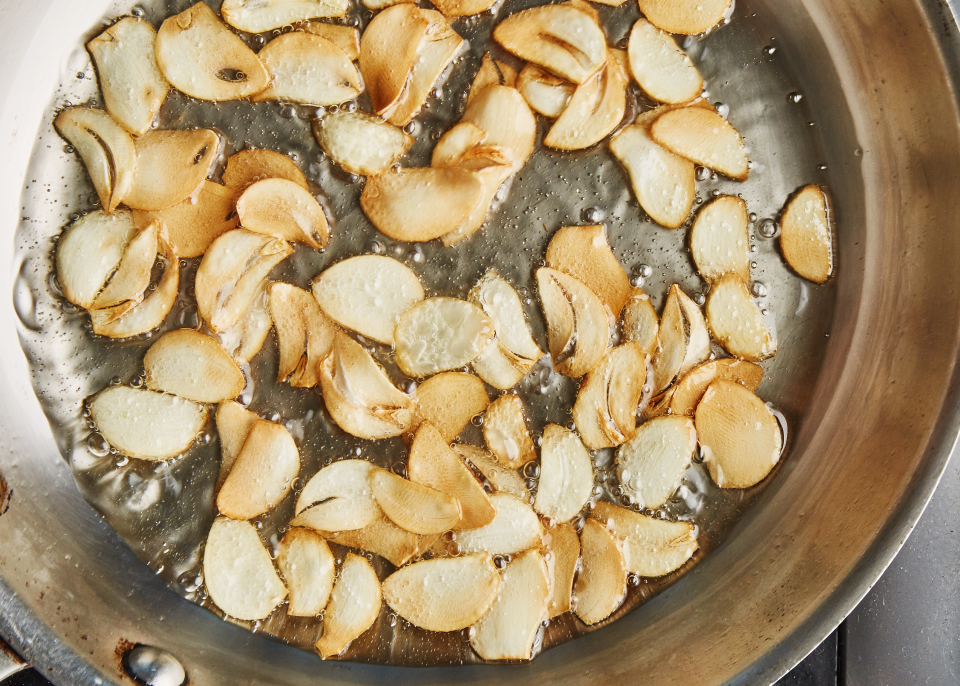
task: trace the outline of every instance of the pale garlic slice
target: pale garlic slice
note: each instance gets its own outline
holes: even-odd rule
[[[267,618],[287,596],[287,590],[277,574],[270,556],[264,547],[254,526],[248,522],[231,520],[225,517],[218,517],[214,522],[207,537],[203,558],[203,574],[205,587],[211,599],[226,615],[241,620],[259,620]]]
[[[653,99],[663,103],[678,104],[689,102],[699,97],[703,88],[703,80],[689,56],[680,48],[669,34],[659,29],[644,18],[640,18],[634,25],[630,33],[628,45],[628,57],[631,74],[643,90]]]
[[[587,226],[567,226],[560,229],[552,236],[547,248],[545,259],[546,266],[569,275],[581,282],[600,298],[614,318],[618,318],[629,296],[631,288],[629,279],[608,243],[604,224]]]
[[[302,30],[310,34],[322,37],[332,42],[344,52],[350,61],[355,61],[359,59],[360,51],[360,30],[352,26],[316,21],[311,21],[302,25]]]
[[[86,44],[95,64],[106,111],[132,135],[141,136],[149,130],[167,95],[170,87],[157,66],[155,54],[156,33],[150,23],[133,17],[124,17]]]
[[[445,372],[432,377],[421,383],[417,389],[417,420],[420,425],[430,424],[438,431],[444,442],[449,443],[459,436],[464,427],[475,417],[483,413],[487,408],[490,401],[483,383],[478,377],[460,372]]]
[[[278,505],[292,489],[293,482],[300,470],[300,458],[298,449],[290,433],[283,425],[259,419],[251,428],[217,496],[217,506],[221,514],[239,520],[248,520],[266,513]]]
[[[361,529],[325,533],[328,540],[350,548],[368,551],[384,558],[397,567],[401,567],[411,560],[424,554],[431,546],[437,538],[436,536],[421,536],[401,529],[378,512],[378,517]]]
[[[619,542],[627,571],[642,577],[653,578],[664,576],[675,571],[685,564],[698,549],[696,526],[692,522],[682,521],[670,521],[648,516],[604,502],[598,502],[590,515],[604,526]]]
[[[636,343],[645,354],[652,356],[656,352],[659,339],[659,318],[649,296],[640,288],[631,288],[630,294],[622,312],[621,332],[623,341]]]
[[[409,150],[415,140],[401,129],[379,118],[357,111],[338,110],[314,122],[314,132],[324,152],[343,169],[350,173],[367,176],[385,173]]]
[[[310,190],[306,178],[295,162],[289,157],[273,150],[257,148],[248,148],[235,153],[229,157],[223,175],[223,180],[226,187],[231,190],[235,201],[254,183],[267,179],[284,179],[294,182],[305,190]]]
[[[588,372],[603,356],[609,340],[609,323],[607,311],[602,302],[586,285],[571,276],[550,268],[539,268],[536,273],[539,294],[547,324],[550,352],[555,370],[570,377],[577,378]]]
[[[221,464],[217,483],[214,490],[218,492],[229,474],[252,428],[261,419],[257,414],[247,409],[237,401],[229,400],[223,402],[218,406],[216,414],[216,426],[221,447]]]
[[[696,167],[694,163],[674,153],[657,143],[650,135],[650,126],[666,108],[662,107],[640,114],[634,123],[624,127],[612,137],[609,145],[612,153],[627,170],[634,192],[641,207],[652,219],[662,226],[673,229],[680,227],[689,215],[696,197]]]
[[[532,337],[519,296],[512,286],[493,269],[489,269],[469,293],[469,300],[478,304],[493,321],[497,336],[483,350],[473,364],[474,370],[484,381],[501,390],[513,388],[544,355]]]
[[[500,188],[507,182],[514,172],[513,167],[508,165],[492,165],[474,171],[481,183],[482,192],[474,208],[460,224],[449,233],[441,237],[443,244],[447,247],[457,244],[482,228],[488,213]]]
[[[250,97],[264,89],[269,84],[269,75],[257,56],[240,38],[224,25],[210,7],[203,2],[199,2],[180,13],[167,18],[158,31],[156,42],[156,57],[158,66],[169,83],[188,96],[207,101],[226,101]]]
[[[240,364],[247,364],[262,348],[273,325],[267,302],[266,288],[253,299],[251,304],[238,322],[231,327],[219,333],[217,337],[224,350]]]
[[[452,451],[436,428],[429,424],[423,424],[418,430],[411,446],[406,470],[411,481],[446,494],[456,499],[462,513],[460,521],[452,528],[465,530],[479,528],[493,521],[496,511],[484,489],[459,455]]]
[[[102,208],[111,214],[126,197],[133,185],[137,164],[137,155],[134,140],[113,118],[104,111],[81,107],[70,107],[63,110],[54,121],[55,128],[73,147],[79,154],[96,191]]]
[[[196,275],[195,289],[199,314],[213,331],[220,332],[230,328],[240,320],[256,296],[262,292],[263,283],[270,271],[292,253],[292,248],[286,241],[243,229],[237,229],[224,233],[213,242],[203,257]]]
[[[331,352],[321,364],[320,385],[327,409],[333,419],[341,429],[357,437],[373,440],[402,435],[412,427],[415,417],[415,400],[395,387],[384,371],[362,346],[344,334],[338,332]]]
[[[602,359],[586,376],[579,389],[572,415],[583,442],[592,450],[619,446],[636,435],[636,414],[646,381],[649,356],[636,343],[626,342],[609,350]]]
[[[479,69],[472,83],[466,102],[468,107],[483,89],[491,85],[500,85],[510,87],[515,87],[518,79],[517,73],[511,66],[504,62],[492,58],[489,52],[485,52]]]
[[[315,617],[326,607],[333,589],[335,577],[335,569],[334,558],[327,543],[319,533],[309,529],[295,527],[288,530],[281,540],[277,557],[277,565],[289,590],[288,616]]]
[[[614,130],[622,122],[626,109],[627,76],[619,58],[614,56],[611,48],[611,54],[602,68],[577,87],[570,100],[544,139],[544,145],[561,150],[582,150],[597,144]]]
[[[703,450],[704,462],[714,481],[722,488],[749,488],[766,478],[779,461],[783,447],[781,430],[774,415],[761,399],[739,384],[719,379],[708,387],[696,409],[697,434]]]
[[[331,232],[323,208],[313,195],[296,183],[285,179],[266,179],[250,185],[237,200],[236,209],[242,227],[248,230],[292,242],[303,243],[315,249],[324,248]]]
[[[496,511],[496,516],[490,523],[482,527],[458,532],[457,538],[461,551],[465,553],[487,552],[493,555],[512,555],[527,549],[541,547],[543,540],[543,530],[538,517],[529,504],[508,493],[499,493],[490,495],[490,500]]]
[[[481,448],[466,444],[454,444],[450,448],[480,472],[495,492],[510,494],[521,500],[528,501],[530,494],[519,471],[501,464],[494,455]]]
[[[529,660],[532,656],[533,645],[542,621],[546,617],[550,595],[550,581],[546,563],[539,551],[529,550],[514,558],[501,573],[502,578],[498,596],[489,610],[475,626],[470,638],[470,644],[480,657],[486,660]]]
[[[352,61],[335,43],[323,37],[302,32],[284,33],[273,39],[262,48],[258,56],[270,76],[270,82],[266,88],[253,96],[255,102],[274,100],[320,106],[336,105],[356,98],[362,91],[360,76]]]
[[[374,176],[368,179],[360,198],[361,208],[377,229],[387,236],[396,240],[415,242],[429,241],[454,231],[467,219],[481,200],[484,187],[476,172],[458,168],[415,168]]]
[[[58,284],[67,300],[80,308],[91,309],[99,296],[120,265],[129,246],[138,234],[137,227],[130,212],[123,209],[111,215],[100,209],[83,216],[66,228],[61,235],[57,245],[55,257]]]
[[[706,302],[705,311],[709,328],[717,342],[734,356],[751,361],[757,362],[776,354],[777,344],[775,334],[767,325],[759,308],[753,300],[746,286],[735,273],[728,273],[713,284]]]
[[[124,454],[134,458],[153,461],[164,460],[177,456],[189,448],[206,425],[208,414],[202,405],[176,396],[122,386],[110,386],[97,394],[89,404],[91,417],[98,430],[110,445]]]
[[[721,380],[736,382],[750,391],[756,391],[763,377],[763,370],[759,365],[742,360],[725,358],[706,362],[692,369],[677,382],[669,403],[670,411],[676,415],[693,415],[705,391],[714,381]]]
[[[180,257],[191,258],[204,254],[212,242],[225,232],[237,228],[238,222],[235,211],[236,194],[229,188],[205,179],[202,185],[194,197],[188,198],[182,202],[159,211],[152,211],[135,210],[134,216],[139,226],[146,227],[153,221],[161,221],[165,227],[168,240]]]
[[[366,337],[387,345],[394,345],[394,332],[401,314],[424,299],[424,290],[416,274],[408,267],[399,261],[389,257],[374,255],[359,255],[339,262],[328,268],[315,278],[312,285],[313,295],[326,315],[341,326],[356,331]]]
[[[732,4],[732,0],[638,0],[641,13],[653,24],[659,28],[670,33],[692,35],[704,33],[723,21]]]
[[[556,523],[567,523],[583,508],[590,496],[594,483],[593,465],[589,454],[580,439],[571,431],[555,424],[549,424],[544,428],[538,490],[534,505],[536,511]]]
[[[304,526],[320,531],[346,531],[360,529],[376,521],[382,516],[370,486],[369,477],[374,465],[364,460],[351,459],[337,461],[323,468],[307,481],[297,500],[295,512],[297,516],[291,521],[291,526]]]
[[[341,654],[351,642],[372,626],[380,612],[382,601],[382,592],[378,577],[370,562],[364,557],[352,553],[348,553],[341,568],[324,614],[323,628],[324,633],[315,645],[323,659]]]
[[[223,0],[220,11],[225,22],[242,31],[253,33],[262,33],[315,18],[324,17],[342,17],[350,7],[348,0]]]
[[[451,17],[460,17],[477,15],[486,12],[499,2],[499,0],[440,0],[434,5],[445,15]]]
[[[432,22],[415,4],[405,2],[388,7],[374,16],[361,36],[359,66],[363,81],[370,96],[374,114],[385,115],[395,107],[405,91],[410,74],[419,56],[419,48]]]
[[[389,519],[400,528],[412,533],[424,535],[439,534],[456,528],[461,519],[461,510],[458,501],[453,497],[382,469],[373,469],[369,476],[372,492],[380,508]]]
[[[710,339],[703,314],[695,302],[686,295],[678,285],[673,284],[669,291],[660,324],[659,335],[659,348],[653,359],[653,393],[657,394],[669,387],[677,378],[708,358],[710,353]]]
[[[626,569],[623,557],[613,536],[595,520],[588,518],[581,533],[582,568],[576,580],[573,593],[574,598],[573,610],[584,624],[591,625],[599,623],[608,617],[621,605],[626,594]]]
[[[279,353],[277,382],[286,382],[295,387],[312,388],[320,382],[321,368],[324,359],[330,354],[337,331],[336,326],[325,316],[315,298],[307,291],[282,282],[274,282],[267,288],[270,317],[276,329]]]
[[[784,258],[793,270],[802,277],[817,284],[823,284],[834,273],[833,233],[828,196],[823,188],[815,185],[809,185],[804,187],[789,200],[780,217],[780,245]]]
[[[526,424],[523,403],[518,395],[504,394],[491,403],[484,415],[483,428],[484,438],[488,448],[497,458],[500,463],[515,469],[522,466],[536,458],[534,444]]]
[[[133,209],[151,211],[162,210],[180,203],[200,192],[218,157],[221,140],[217,133],[208,129],[191,130],[153,130],[136,140],[136,172],[131,186],[123,198],[123,203]]]
[[[672,496],[679,486],[684,473],[688,467],[697,444],[697,435],[693,420],[684,416],[667,415],[654,418],[641,425],[636,436],[618,449],[616,456],[617,471],[621,488],[642,507],[651,509],[660,507]]]
[[[583,83],[602,67],[607,58],[606,38],[593,16],[569,4],[536,7],[512,14],[498,24],[493,33],[494,39],[509,51],[524,60],[535,64],[558,76],[577,84]]]
[[[739,132],[725,119],[710,107],[688,106],[665,111],[650,125],[650,136],[659,144],[684,158],[736,180],[744,181],[748,178],[749,164],[747,149]]]
[[[560,116],[567,106],[577,88],[575,84],[551,74],[533,64],[527,64],[521,71],[517,78],[516,87],[532,110],[544,116],[555,119]]]
[[[741,198],[727,195],[720,195],[702,208],[698,213],[690,232],[690,250],[698,272],[707,283],[713,283],[728,272],[735,272],[745,284],[750,281],[750,262],[747,205]]]
[[[551,595],[548,606],[548,615],[550,619],[570,611],[574,581],[580,557],[580,540],[573,524],[568,523],[548,528],[545,540],[545,549],[549,553],[547,561],[551,584]]]
[[[492,606],[499,592],[501,580],[489,554],[478,553],[451,558],[440,558],[413,563],[393,573],[383,581],[383,595],[386,602],[394,612],[415,626],[432,631],[445,632],[462,630],[478,621]]]
[[[404,312],[398,320],[394,335],[396,363],[404,373],[412,377],[421,377],[460,367],[473,362],[496,332],[492,320],[476,305],[455,298],[435,297],[421,301]]]
[[[144,358],[145,384],[148,388],[165,393],[171,393],[197,402],[213,404],[236,397],[241,393],[246,384],[245,376],[236,363],[214,339],[193,329],[176,329],[165,334],[150,346]]]

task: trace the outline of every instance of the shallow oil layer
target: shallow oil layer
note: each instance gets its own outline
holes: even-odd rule
[[[83,494],[145,561],[182,596],[216,610],[205,597],[199,563],[202,544],[215,513],[213,488],[219,468],[219,445],[212,422],[207,435],[182,457],[155,465],[111,454],[83,417],[83,400],[110,383],[139,383],[143,354],[157,335],[172,328],[197,325],[191,289],[197,261],[183,262],[181,299],[159,333],[120,343],[91,336],[86,317],[63,300],[56,286],[51,257],[57,234],[74,218],[94,208],[96,197],[80,163],[50,127],[56,109],[67,104],[96,104],[96,76],[80,43],[64,56],[61,88],[52,99],[23,194],[23,218],[17,236],[19,274],[14,295],[24,349],[31,363],[34,386]],[[215,127],[227,140],[225,156],[243,147],[266,147],[291,155],[321,194],[332,218],[333,238],[324,253],[301,247],[270,276],[304,287],[327,266],[351,254],[379,252],[399,258],[419,274],[428,292],[463,297],[487,268],[494,267],[519,288],[541,349],[547,346],[532,279],[552,232],[565,224],[604,222],[615,254],[658,307],[672,282],[695,295],[705,291],[686,250],[686,231],[668,231],[653,224],[636,205],[625,173],[604,145],[574,154],[540,149],[519,175],[482,232],[452,249],[435,242],[417,247],[388,241],[369,224],[357,205],[362,184],[324,160],[311,133],[313,110],[263,103],[200,103],[172,93],[159,116],[161,128]],[[766,375],[758,394],[782,412],[792,431],[800,426],[818,372],[833,312],[834,286],[815,287],[788,272],[771,241],[759,229],[763,219],[774,218],[787,196],[801,184],[829,182],[819,163],[817,127],[810,124],[791,79],[778,60],[775,38],[758,33],[748,3],[741,0],[730,24],[685,45],[702,71],[711,102],[719,103],[751,147],[751,179],[744,184],[704,175],[697,188],[702,202],[717,192],[741,194],[757,221],[752,227],[753,277],[767,294],[759,299],[780,338],[779,355],[764,363]],[[272,335],[251,365],[243,401],[267,418],[283,420],[298,442],[302,458],[301,485],[329,460],[358,455],[389,468],[403,463],[406,447],[401,439],[369,443],[346,435],[330,422],[318,392],[276,384],[276,344]],[[632,580],[627,601],[610,622],[678,580],[701,557],[719,546],[763,485],[744,491],[717,490],[700,464],[692,464],[677,495],[661,515],[692,520],[699,526],[701,551],[683,569],[661,580]],[[437,635],[408,626],[384,608],[374,629],[352,643],[343,659],[407,665],[477,662],[463,634]],[[418,120],[417,142],[404,166],[426,165],[436,137],[458,119],[466,92],[485,50],[519,67],[519,63],[490,42],[489,34],[498,19],[487,15],[453,24],[471,46]],[[577,385],[538,364],[520,386],[535,435],[550,421],[567,425]],[[252,629],[308,649],[322,631],[320,620],[287,617],[283,607]],[[597,7],[611,43],[620,46],[638,15],[634,2],[618,8]],[[567,615],[552,620],[538,639],[538,649],[551,647],[591,629]],[[297,498],[292,494],[274,511],[256,521],[265,544],[275,546]],[[610,450],[595,454],[601,499],[617,499]],[[144,2],[138,7],[154,26],[192,1]],[[388,349],[367,344],[399,383],[409,383],[391,362]],[[509,1],[497,11],[498,18],[537,2]],[[460,440],[482,446],[480,430],[470,425]],[[629,95],[633,114],[649,105],[634,88]],[[131,12],[131,3],[118,3],[104,19]],[[363,25],[368,19],[360,7],[347,19]],[[391,566],[374,557],[382,578]],[[82,39],[88,39],[103,30],[96,25]],[[255,48],[258,37],[245,36]]]

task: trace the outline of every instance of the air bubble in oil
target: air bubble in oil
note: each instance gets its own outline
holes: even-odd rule
[[[140,644],[129,650],[124,656],[122,661],[125,669],[137,682],[152,686],[179,686],[186,683],[187,675],[181,663],[169,653],[161,649]]]
[[[581,216],[583,220],[592,223],[599,223],[603,221],[605,217],[605,212],[599,207],[594,206],[594,207],[587,208],[582,211]]]
[[[765,284],[759,281],[754,281],[751,286],[751,292],[754,297],[761,298],[768,296],[768,290]]]
[[[760,223],[757,229],[758,234],[764,238],[771,239],[776,237],[779,233],[779,226],[773,219],[767,218]]]
[[[802,100],[803,96],[800,92],[791,92],[787,97],[788,101],[794,104],[798,103]]]
[[[86,440],[86,445],[89,452],[94,456],[99,458],[106,457],[110,451],[110,447],[105,438],[98,433],[91,433]]]

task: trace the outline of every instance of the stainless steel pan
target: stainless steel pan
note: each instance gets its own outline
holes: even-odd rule
[[[16,318],[28,329],[38,325],[12,236],[21,219],[20,191],[32,180],[31,157],[39,125],[66,64],[62,45],[72,45],[107,10],[107,2],[60,0],[6,0],[0,7],[0,160],[0,198],[2,291],[14,297],[0,300],[0,471],[12,492],[8,511],[0,515],[0,634],[28,660],[62,684],[99,684],[125,681],[119,657],[136,643],[163,647],[182,662],[193,684],[407,683],[428,684],[490,682],[571,684],[637,681],[659,684],[770,684],[795,664],[843,619],[893,558],[932,493],[960,430],[955,366],[960,339],[960,239],[953,199],[960,180],[960,119],[956,101],[960,47],[956,19],[948,4],[934,0],[754,0],[738,9],[757,13],[756,21],[774,37],[814,120],[820,123],[824,159],[841,221],[836,309],[820,375],[807,380],[811,400],[786,462],[724,544],[663,594],[609,627],[547,652],[525,667],[470,667],[411,670],[319,661],[316,657],[252,634],[176,597],[81,498],[31,387],[29,368],[18,344]]]

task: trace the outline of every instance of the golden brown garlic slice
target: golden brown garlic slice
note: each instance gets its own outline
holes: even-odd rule
[[[138,210],[133,213],[139,227],[146,227],[152,221],[161,221],[165,226],[168,240],[180,257],[189,258],[201,256],[215,239],[227,231],[237,228],[238,222],[235,212],[236,195],[233,190],[206,179],[195,196],[173,206],[154,212]]]
[[[295,387],[312,388],[319,383],[322,363],[331,351],[337,330],[334,324],[325,316],[315,298],[308,292],[283,282],[274,282],[267,288],[270,316],[276,329],[279,351],[278,382],[286,382]]]
[[[408,532],[396,526],[377,509],[378,515],[376,519],[360,529],[337,532],[328,532],[324,534],[328,540],[347,547],[371,552],[384,558],[397,567],[401,567],[411,560],[424,554],[436,540],[438,536],[422,536]]]
[[[541,465],[538,489],[534,507],[537,512],[557,523],[564,523],[570,521],[583,508],[590,496],[594,483],[593,465],[589,454],[581,441],[573,432],[554,424],[548,424],[544,430],[541,451]]]
[[[544,139],[544,145],[561,150],[582,150],[597,144],[617,127],[623,119],[626,107],[627,76],[619,59],[613,55],[613,50],[604,67],[577,87],[570,100]]]
[[[344,651],[351,641],[358,637],[372,626],[380,612],[382,601],[381,587],[375,571],[369,561],[364,557],[351,553],[347,554],[325,611],[323,625],[324,633],[315,645],[323,659],[338,655]]]
[[[92,419],[98,430],[111,446],[131,457],[152,461],[169,459],[181,453],[191,446],[206,424],[207,412],[202,405],[174,396],[143,389],[136,389],[124,386],[111,386],[98,393],[89,404]]]
[[[545,617],[550,596],[550,581],[546,563],[539,551],[531,550],[523,553],[508,563],[502,574],[500,589],[497,598],[489,610],[474,627],[469,643],[480,657],[486,660],[529,660],[532,656],[533,645],[542,621]]]
[[[621,332],[623,341],[636,343],[645,354],[652,356],[657,351],[659,332],[659,319],[648,295],[640,288],[632,288],[622,314]]]
[[[310,21],[301,26],[306,33],[322,37],[332,42],[344,52],[350,61],[355,61],[359,59],[360,51],[360,30],[352,26],[316,21]]]
[[[253,33],[262,33],[314,18],[323,17],[342,17],[349,8],[349,0],[223,0],[220,11],[225,22],[242,31]]]
[[[277,563],[289,592],[288,616],[313,617],[319,615],[328,603],[334,585],[335,571],[334,558],[325,540],[319,533],[309,529],[295,527],[288,530],[280,542]]]
[[[417,627],[440,632],[458,631],[472,625],[487,613],[497,597],[501,580],[489,554],[479,553],[452,558],[440,558],[413,563],[395,572],[383,582],[383,598],[393,611]]]
[[[461,510],[457,499],[444,493],[403,478],[383,469],[373,469],[369,476],[372,492],[378,504],[389,519],[399,527],[409,532],[423,535],[438,534],[454,529],[461,521]]]
[[[197,271],[195,288],[199,313],[213,331],[220,332],[230,328],[238,322],[247,310],[254,298],[261,293],[265,278],[274,267],[292,253],[292,247],[285,241],[243,229],[236,229],[227,232],[216,239],[205,254]]]
[[[248,148],[235,153],[229,157],[223,175],[224,185],[233,192],[235,201],[254,183],[267,179],[284,179],[294,182],[305,190],[310,190],[307,181],[302,171],[288,156],[269,149]]]
[[[453,444],[451,449],[478,470],[489,483],[495,492],[510,494],[524,501],[529,499],[530,494],[519,471],[503,465],[490,453],[480,448],[465,444]]]
[[[634,192],[641,207],[657,223],[667,228],[679,228],[687,218],[693,206],[696,194],[695,164],[658,144],[650,135],[650,125],[667,109],[663,107],[639,115],[634,124],[626,126],[614,135],[610,142],[611,153],[621,162],[628,172]]]
[[[351,329],[378,342],[390,345],[394,344],[394,332],[401,314],[424,299],[424,291],[416,274],[401,262],[389,257],[374,255],[362,255],[349,258],[331,266],[314,279],[312,287],[313,293],[321,308],[328,317],[345,328]]]
[[[696,67],[686,53],[680,48],[669,34],[659,29],[644,18],[640,18],[634,25],[630,33],[628,48],[628,55],[631,74],[643,90],[653,99],[664,103],[679,104],[689,102],[699,97],[703,88],[703,81]]]
[[[362,346],[344,334],[338,332],[331,352],[323,361],[321,367],[320,384],[327,409],[334,421],[346,432],[358,437],[373,440],[401,435],[412,427],[415,417],[415,400],[395,387],[384,371]]]
[[[530,505],[507,493],[500,493],[489,496],[496,511],[496,517],[488,524],[480,528],[457,532],[457,540],[463,553],[487,552],[493,555],[512,555],[527,549],[541,547],[543,540],[543,530],[538,517]]]
[[[669,406],[672,413],[676,415],[693,415],[705,391],[714,381],[722,380],[735,382],[754,392],[762,380],[763,370],[760,366],[746,361],[734,359],[721,359],[703,363],[690,371],[678,381],[670,399]]]
[[[381,518],[382,514],[371,489],[369,479],[373,465],[365,460],[350,459],[338,461],[321,469],[305,485],[298,498],[296,505],[296,516],[291,522],[291,526],[305,526],[320,531],[347,531],[361,529]]]
[[[208,129],[192,130],[154,130],[136,140],[136,172],[131,186],[123,198],[123,202],[133,209],[149,211],[163,210],[183,202],[200,191],[219,155],[220,135]]]
[[[610,616],[621,604],[626,594],[626,570],[623,557],[612,535],[595,520],[590,519],[585,523],[581,536],[582,569],[576,580],[573,593],[574,597],[573,609],[576,615],[587,625],[596,624]]]
[[[214,339],[193,329],[178,329],[165,334],[150,346],[144,358],[145,381],[148,388],[166,393],[171,393],[197,402],[214,404],[238,396],[246,384],[245,376],[236,363]]]
[[[574,524],[563,524],[548,529],[545,544],[548,555],[547,563],[551,582],[551,595],[548,607],[548,617],[552,618],[570,611],[574,581],[580,557],[580,542]]]
[[[330,229],[323,208],[310,192],[293,182],[285,179],[267,179],[257,182],[246,189],[238,200],[236,208],[240,223],[245,229],[292,242],[300,242],[317,249],[324,248],[329,237]]]
[[[517,395],[505,394],[495,400],[489,407],[484,415],[483,430],[485,440],[489,450],[496,456],[499,462],[515,469],[522,466],[536,458],[533,441],[527,428],[522,400]]]
[[[215,492],[219,490],[229,474],[252,428],[260,419],[258,415],[242,406],[239,402],[230,400],[222,402],[218,407],[216,414],[216,426],[221,447],[221,465]]]
[[[644,508],[657,508],[663,505],[677,489],[693,455],[697,442],[697,434],[692,420],[688,417],[667,415],[655,418],[641,425],[636,436],[618,449],[616,459],[620,487]]]
[[[95,64],[106,111],[132,135],[141,136],[149,130],[169,91],[169,85],[157,66],[155,54],[156,33],[150,23],[133,17],[124,17],[86,44]]]
[[[684,158],[725,175],[735,180],[744,181],[748,178],[749,166],[747,150],[741,135],[730,123],[710,107],[688,106],[669,110],[659,116],[650,126],[650,136],[659,144]]]
[[[419,48],[431,23],[427,15],[414,4],[404,3],[389,7],[376,15],[369,24],[361,37],[359,65],[364,83],[371,98],[374,114],[386,115],[400,100],[405,90],[409,76],[419,55]]]
[[[546,251],[546,266],[569,275],[581,282],[597,295],[615,318],[619,317],[629,295],[631,287],[627,276],[620,263],[614,255],[607,239],[604,225],[570,226],[560,228],[551,238]]]
[[[558,76],[577,84],[583,84],[602,67],[607,58],[606,40],[602,31],[593,16],[569,4],[541,6],[515,13],[499,23],[493,33],[494,39],[509,51],[522,59],[535,64]]]
[[[827,195],[823,188],[815,185],[809,185],[804,187],[791,198],[782,212],[780,220],[781,228],[780,245],[784,258],[793,270],[802,277],[815,283],[822,284],[834,273],[833,239],[829,203]]]
[[[160,27],[156,40],[156,57],[158,66],[169,83],[188,96],[207,101],[223,101],[247,98],[263,90],[269,84],[269,75],[255,53],[235,34],[225,26],[209,6],[201,1],[179,14],[167,18]]]
[[[484,187],[476,172],[458,168],[415,168],[371,177],[367,181],[360,199],[361,207],[374,226],[388,237],[402,241],[423,242],[438,238],[455,230],[470,215],[481,199]]]
[[[593,450],[620,445],[636,435],[636,414],[646,381],[648,356],[636,343],[627,342],[609,350],[602,359],[586,376],[580,388],[573,410],[573,418],[584,443]]]
[[[659,28],[670,33],[690,35],[704,33],[721,22],[731,6],[733,0],[638,0],[641,13],[653,24]]]
[[[447,372],[431,377],[417,387],[417,412],[418,422],[422,424],[427,423],[436,428],[445,443],[449,443],[456,438],[471,419],[483,413],[487,408],[490,401],[482,381],[476,376],[459,372]]]
[[[493,322],[479,307],[465,301],[446,297],[436,297],[421,301],[404,312],[397,322],[394,336],[396,363],[404,373],[412,377],[421,377],[464,366],[475,360],[495,333]]]
[[[575,84],[551,74],[533,64],[527,64],[521,71],[517,79],[516,87],[530,107],[537,113],[550,118],[556,118],[560,116],[567,106],[577,88]]]
[[[418,430],[411,447],[407,467],[408,475],[411,481],[446,494],[456,499],[459,503],[462,514],[461,519],[453,529],[475,529],[486,525],[493,521],[496,511],[483,488],[460,457],[452,451],[435,427],[424,423]]]
[[[606,528],[619,541],[627,572],[644,577],[660,577],[674,572],[686,563],[698,549],[697,530],[693,523],[685,521],[668,521],[648,516],[604,502],[599,502],[590,515]]]
[[[727,195],[721,195],[703,207],[697,215],[690,233],[690,247],[692,256],[698,271],[705,281],[711,284],[728,272],[735,272],[745,284],[750,281],[750,266],[747,204],[740,198]]]
[[[300,455],[293,438],[284,426],[259,419],[251,428],[236,459],[217,496],[217,506],[221,513],[234,519],[245,520],[260,516],[277,506],[289,493],[300,469]]]
[[[768,327],[759,308],[754,302],[746,286],[735,273],[728,273],[713,284],[705,306],[707,320],[710,330],[718,343],[734,356],[756,362],[772,356],[776,353],[777,345],[775,335]]]
[[[350,173],[367,176],[385,173],[409,150],[413,143],[413,138],[401,129],[379,118],[357,111],[338,110],[315,122],[314,132],[325,153],[342,168]]]
[[[483,350],[473,364],[475,371],[484,381],[501,390],[513,388],[530,370],[543,355],[532,337],[519,296],[510,284],[490,268],[470,291],[469,300],[479,305],[495,324],[496,336]]]
[[[578,280],[568,275],[550,268],[540,268],[536,273],[539,293],[547,324],[550,352],[555,370],[570,377],[577,378],[588,372],[601,359],[609,341],[609,323],[607,311],[602,302],[588,287]]]
[[[504,62],[492,58],[489,52],[485,52],[479,69],[473,81],[466,101],[469,106],[482,90],[491,85],[500,85],[514,88],[518,79],[517,73],[511,66]]]
[[[233,326],[218,334],[217,338],[224,350],[240,364],[247,364],[261,349],[273,325],[267,302],[265,288],[262,293],[257,295],[239,321]]]
[[[71,107],[63,110],[54,121],[55,129],[78,151],[97,193],[102,208],[108,213],[112,213],[120,203],[124,201],[133,184],[137,165],[137,153],[133,138],[104,111],[81,107]]]
[[[682,375],[707,358],[710,353],[710,340],[704,317],[698,306],[675,283],[670,289],[661,320],[659,332],[659,348],[653,360],[654,383],[653,392],[658,393],[670,386],[678,376]]]
[[[301,32],[294,32],[280,35],[269,42],[257,55],[270,75],[270,83],[265,89],[253,96],[255,102],[275,100],[322,106],[336,105],[357,97],[363,91],[358,71],[348,56],[333,42],[323,37]]]
[[[461,121],[471,123],[487,134],[482,144],[491,149],[503,150],[511,162],[514,171],[519,170],[533,153],[536,135],[536,121],[529,107],[516,89],[505,85],[492,85],[481,90],[477,96],[467,107]]]
[[[717,485],[723,488],[748,488],[762,481],[776,465],[782,452],[782,436],[778,422],[768,407],[750,391],[739,384],[718,379],[707,389],[696,409],[696,422],[697,432],[704,454],[704,463]]]
[[[264,547],[254,526],[247,522],[218,517],[214,522],[207,537],[203,559],[203,573],[205,587],[214,603],[227,615],[242,620],[259,620],[267,618],[287,596],[287,590],[277,574],[270,556]]]

